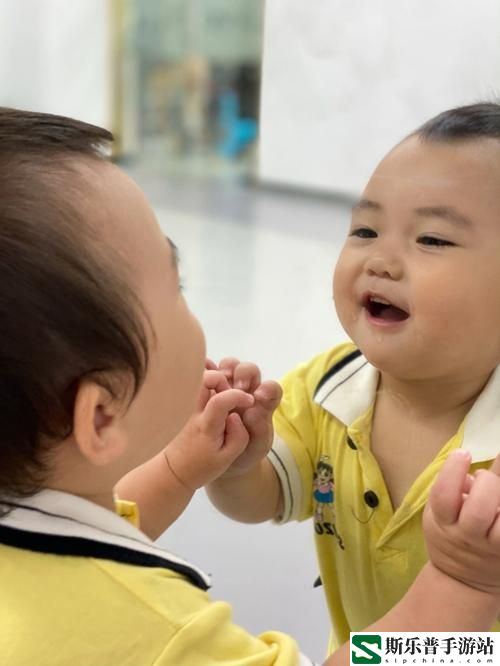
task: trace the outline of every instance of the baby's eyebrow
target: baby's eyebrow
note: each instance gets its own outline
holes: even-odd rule
[[[172,252],[172,263],[174,270],[178,270],[180,260],[178,247],[176,245],[168,236],[165,236],[166,241],[167,241],[171,248]]]
[[[431,206],[427,207],[420,207],[414,210],[416,214],[421,217],[437,217],[462,227],[472,227],[473,225],[472,220],[452,207],[448,206]]]
[[[440,205],[438,206],[431,206],[421,207],[414,209],[415,214],[420,217],[437,217],[463,227],[472,227],[473,223],[471,219],[458,211],[451,206]],[[353,211],[360,210],[369,210],[377,212],[383,212],[384,208],[380,203],[369,199],[361,198],[352,208]]]
[[[383,209],[382,205],[374,201],[364,198],[360,198],[357,202],[352,208],[352,211],[359,210],[370,210],[379,212]]]

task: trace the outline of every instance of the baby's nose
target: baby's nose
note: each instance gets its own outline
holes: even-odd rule
[[[402,262],[395,256],[391,256],[378,254],[370,257],[366,262],[365,269],[369,275],[384,278],[396,280],[401,278],[403,273]]]

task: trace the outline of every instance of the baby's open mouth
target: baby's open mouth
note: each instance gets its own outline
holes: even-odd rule
[[[409,313],[402,309],[392,304],[382,297],[368,295],[364,301],[364,306],[372,317],[388,321],[404,321],[409,317]]]

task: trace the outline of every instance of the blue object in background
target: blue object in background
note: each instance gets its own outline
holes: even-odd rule
[[[228,89],[221,93],[218,100],[218,125],[221,136],[217,146],[217,150],[219,154],[227,158],[233,159],[237,157],[246,146],[256,140],[257,136],[257,122],[251,118],[239,118],[239,102],[237,94],[234,90]]]

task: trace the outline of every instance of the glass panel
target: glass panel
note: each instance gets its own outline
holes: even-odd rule
[[[147,162],[149,167],[172,173],[227,178],[247,176],[254,171],[257,138],[262,36],[263,0],[126,0],[121,18],[122,30],[121,50],[122,102],[121,113],[124,151],[138,153],[142,162]]]

